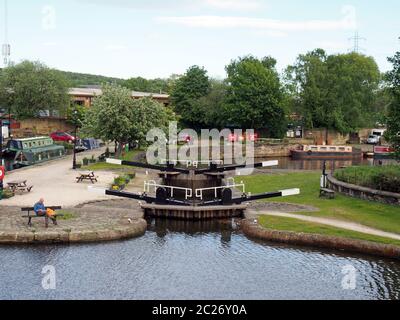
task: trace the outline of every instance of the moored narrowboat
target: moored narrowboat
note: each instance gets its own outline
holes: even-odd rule
[[[377,159],[390,159],[394,158],[394,152],[395,152],[393,148],[386,146],[375,146],[374,149],[374,158]]]
[[[20,139],[15,139],[8,141],[6,149],[4,151],[4,156],[12,165],[13,169],[28,166],[58,158],[59,158],[65,155],[65,149],[63,146],[55,144],[53,140],[49,137],[36,137],[32,138]]]
[[[354,148],[350,146],[333,146],[327,145],[323,146],[313,145],[302,145],[299,149],[291,150],[291,154],[292,158],[296,160],[303,159],[314,159],[319,160],[330,159],[337,160],[347,159],[362,158],[362,150]]]

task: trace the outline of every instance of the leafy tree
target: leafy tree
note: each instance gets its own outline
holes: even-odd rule
[[[326,79],[327,69],[326,62],[327,56],[324,50],[318,49],[304,55],[300,55],[297,59],[296,64],[287,68],[285,76],[286,80],[286,86],[292,98],[292,111],[302,115],[305,127],[312,128],[322,126],[326,126],[328,122],[326,118],[329,113],[327,113],[325,100],[327,95],[327,87],[325,83]]]
[[[393,96],[393,101],[389,108],[387,120],[387,124],[388,130],[386,134],[386,137],[391,144],[395,149],[397,157],[400,161],[400,52],[397,52],[395,56],[388,59],[393,65],[393,70],[388,73],[388,80],[390,84],[390,90]]]
[[[148,131],[153,128],[167,129],[169,121],[174,120],[174,114],[159,103],[149,98],[145,98],[136,100],[132,99],[130,90],[117,85],[105,85],[103,88],[103,94],[94,99],[92,108],[87,113],[83,128],[83,132],[103,139],[107,141],[115,141],[117,144],[117,155],[121,155],[123,145],[132,142],[137,141],[142,144],[145,143],[146,136]]]
[[[202,124],[201,118],[202,112],[197,107],[196,100],[207,95],[210,91],[211,85],[205,69],[198,66],[192,66],[187,71],[184,76],[180,77],[176,82],[172,91],[171,99],[177,113],[182,117],[181,119],[184,124],[196,129],[200,128]]]
[[[117,153],[118,157],[122,151],[123,145],[129,142],[131,137],[132,119],[133,100],[131,96],[131,92],[127,89],[116,85],[103,85],[103,95],[96,97],[93,101],[92,108],[88,111],[82,131],[86,133],[102,139],[106,141],[114,141],[118,144]]]
[[[327,104],[332,108],[333,112],[329,120],[328,124],[343,133],[356,132],[361,128],[375,125],[374,120],[376,119],[374,110],[376,93],[377,93],[381,77],[379,69],[374,59],[357,53],[349,53],[351,54],[333,55],[328,57],[327,61],[328,69],[327,86],[328,95]]]
[[[375,99],[381,77],[378,67],[373,58],[355,53],[332,55],[328,56],[322,49],[318,49],[304,55],[300,55],[294,66],[289,66],[286,71],[287,88],[291,91],[293,111],[297,112],[303,116],[305,126],[309,128],[325,128],[338,130],[339,132],[346,133],[357,131],[359,128],[371,125],[376,119],[376,110],[377,104]]]
[[[63,113],[69,104],[68,87],[65,78],[56,70],[50,69],[40,62],[24,61],[17,65],[9,67],[3,70],[0,77],[0,96],[1,104],[7,107],[8,110],[20,119],[33,117],[37,117],[41,111],[49,111],[51,115],[56,112]]]
[[[79,105],[70,105],[67,109],[66,114],[67,118],[67,122],[71,124],[80,128],[82,127],[88,110],[85,106]]]
[[[231,62],[226,68],[228,76],[227,81],[228,85],[227,100],[227,110],[229,114],[229,119],[232,125],[243,128],[260,129],[267,128],[271,137],[282,138],[286,130],[286,123],[284,105],[284,94],[278,73],[275,68],[276,60],[269,57],[264,58],[260,60],[252,56],[247,56]]]
[[[147,134],[151,129],[156,128],[162,129],[166,134],[169,129],[169,123],[177,120],[177,119],[174,113],[171,109],[167,108],[162,104],[148,97],[149,98],[138,99],[133,102],[132,116],[132,120],[131,137],[132,141],[138,141],[140,145],[146,145],[146,138]]]
[[[217,128],[221,129],[226,127],[229,124],[227,111],[226,106],[226,99],[228,86],[225,82],[213,79],[210,81],[211,85],[210,90],[208,94],[198,99],[193,101],[193,109],[198,111],[198,121],[202,126],[202,128]]]

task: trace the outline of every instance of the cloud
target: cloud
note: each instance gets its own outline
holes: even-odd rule
[[[292,21],[278,20],[259,18],[223,16],[197,16],[175,17],[160,17],[156,18],[157,22],[182,25],[187,27],[210,28],[243,28],[278,31],[282,32],[295,31],[325,31],[357,29],[356,12],[355,7],[351,6],[345,6],[342,9],[343,18],[338,20],[319,20],[297,21]]]
[[[253,10],[261,8],[263,5],[260,1],[254,0],[205,0],[205,4],[208,6],[213,7],[220,9],[241,10]]]
[[[127,8],[137,10],[167,10],[188,9],[192,9],[196,10],[200,7],[204,7],[228,10],[254,10],[259,9],[264,6],[263,0],[189,0],[191,1],[185,0],[131,0],[79,0],[80,3],[85,3],[93,5],[104,5]]]
[[[108,45],[105,48],[106,51],[122,51],[128,48],[124,45],[112,44]]]

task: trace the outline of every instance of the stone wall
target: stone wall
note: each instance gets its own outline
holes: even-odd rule
[[[331,189],[348,196],[365,200],[400,206],[400,194],[377,190],[372,189],[351,184],[345,183],[334,178],[333,176],[329,175],[328,178],[328,187]]]
[[[35,118],[18,121],[13,121],[12,126],[12,132],[13,137],[18,138],[28,137],[35,136],[47,136],[56,131],[71,132],[74,130],[73,126],[66,122],[66,120],[62,118]]]
[[[300,147],[300,144],[283,144],[279,145],[257,144],[255,147],[255,157],[258,158],[279,157],[289,157],[291,154],[290,150],[296,149]]]
[[[241,227],[245,235],[251,238],[280,243],[292,245],[306,246],[320,248],[326,248],[336,250],[341,250],[349,252],[367,254],[375,256],[390,258],[395,259],[400,259],[400,247],[392,245],[387,245],[366,241],[356,240],[345,238],[336,237],[314,234],[309,234],[284,231],[280,231],[264,228],[259,225],[257,221],[243,220]]]

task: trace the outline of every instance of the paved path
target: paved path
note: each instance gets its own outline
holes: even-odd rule
[[[253,218],[259,215],[266,215],[279,217],[292,218],[304,221],[326,225],[339,228],[353,231],[387,238],[398,240],[400,240],[400,234],[391,233],[376,229],[365,226],[360,224],[338,220],[326,218],[312,217],[303,215],[286,213],[276,212],[257,212],[253,210],[249,210],[247,214],[248,217]]]
[[[33,185],[34,187],[31,193],[18,194],[14,197],[10,199],[5,199],[0,201],[0,206],[33,206],[41,197],[45,198],[46,204],[51,205],[74,206],[84,202],[96,200],[108,199],[108,197],[88,191],[88,186],[92,184],[89,182],[75,183],[80,170],[74,171],[71,169],[72,165],[72,155],[68,157],[13,171],[7,174],[5,180],[5,187],[8,181],[17,180],[27,180],[29,185]],[[116,175],[111,172],[94,172],[99,178],[96,187],[102,188],[109,187]],[[104,152],[104,148],[94,151],[88,151],[84,153],[78,154],[78,162],[84,157],[91,158],[92,155],[97,156]]]

